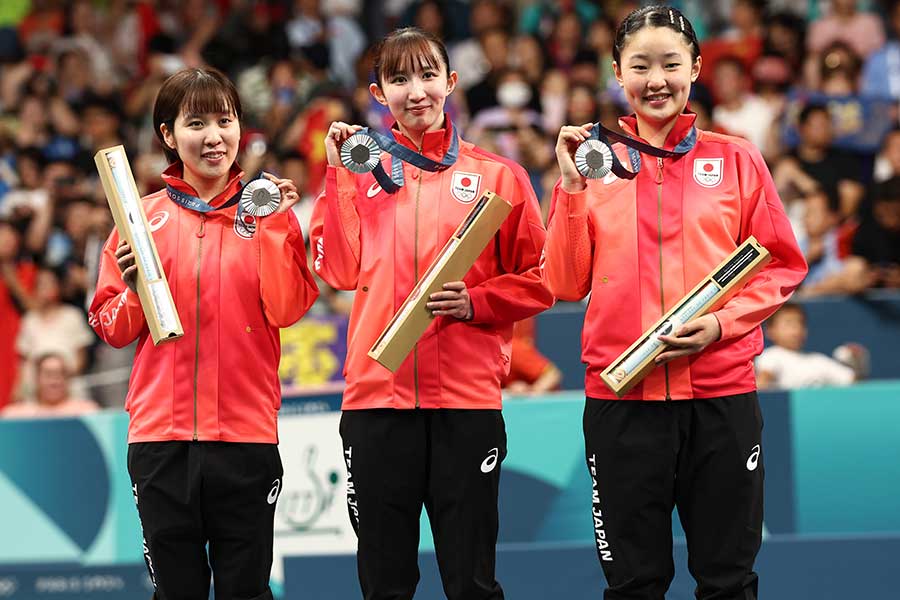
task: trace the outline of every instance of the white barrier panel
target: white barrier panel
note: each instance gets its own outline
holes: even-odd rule
[[[274,558],[272,579],[279,582],[283,581],[283,556],[312,554],[352,554],[356,552],[357,541],[348,516],[345,490],[347,477],[339,431],[340,411],[321,414],[283,417],[279,419],[280,452],[285,474],[281,493],[277,502],[274,530]]]

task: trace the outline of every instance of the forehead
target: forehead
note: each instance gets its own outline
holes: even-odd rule
[[[691,57],[691,49],[687,39],[683,34],[667,27],[659,27],[647,26],[627,36],[621,53],[623,58],[628,57],[661,57],[671,55]]]
[[[411,73],[426,69],[437,69],[443,71],[443,61],[437,48],[430,41],[419,39],[411,39],[409,40],[402,40],[383,50],[381,72],[382,77],[387,77],[401,73]]]

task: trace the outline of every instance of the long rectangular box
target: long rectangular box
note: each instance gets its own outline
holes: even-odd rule
[[[641,381],[655,365],[654,359],[668,346],[656,338],[660,335],[669,335],[683,324],[708,312],[715,306],[720,306],[737,291],[771,259],[769,252],[752,235],[649,329],[602,372],[601,377],[606,385],[620,398]]]
[[[159,256],[149,226],[124,147],[120,145],[102,149],[95,154],[95,161],[102,183],[119,235],[128,242],[135,256],[137,267],[137,290],[154,345],[181,337],[183,330]]]
[[[415,286],[368,353],[369,356],[393,372],[397,370],[433,320],[432,312],[426,307],[431,294],[441,290],[444,283],[461,280],[496,233],[513,208],[507,201],[490,191],[485,191],[475,204],[469,213]]]

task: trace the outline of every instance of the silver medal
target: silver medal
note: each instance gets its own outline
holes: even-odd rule
[[[340,150],[341,160],[344,166],[354,173],[363,174],[372,171],[378,164],[380,160],[381,150],[374,138],[372,136],[362,133],[355,133],[342,143]]]
[[[245,186],[242,193],[240,202],[243,212],[256,217],[265,217],[275,212],[280,204],[281,198],[281,193],[277,186],[271,181],[267,179],[261,178],[252,181]]]
[[[611,171],[612,159],[612,155],[610,147],[605,143],[595,139],[590,139],[581,143],[578,147],[574,156],[574,160],[576,167],[581,174],[587,178],[592,179],[597,179],[605,177]]]

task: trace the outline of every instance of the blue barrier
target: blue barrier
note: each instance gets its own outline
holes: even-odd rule
[[[849,342],[858,342],[867,347],[871,355],[871,379],[900,379],[900,352],[896,352],[896,340],[900,339],[900,294],[896,291],[872,291],[857,297],[829,297],[806,300],[802,302],[807,314],[808,337],[805,349],[830,355],[836,346]],[[560,368],[563,374],[562,388],[567,389],[582,389],[584,385],[584,366],[581,362],[581,335],[584,317],[584,306],[580,303],[558,303],[554,308],[537,316],[537,344],[539,349]]]

